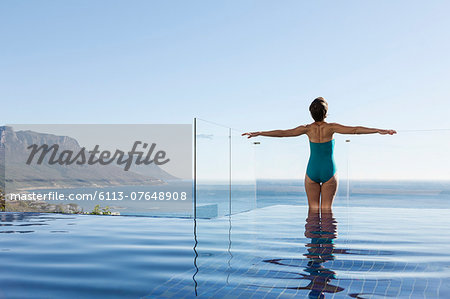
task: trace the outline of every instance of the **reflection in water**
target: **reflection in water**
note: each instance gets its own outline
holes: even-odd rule
[[[231,272],[232,272],[231,261],[233,259],[233,255],[231,251],[232,240],[231,239],[232,224],[231,219],[231,213],[230,213],[228,217],[229,224],[228,237],[228,246],[227,250],[229,257],[227,263],[228,267],[227,268],[227,272],[228,272],[226,281],[228,286],[229,283],[229,280]],[[231,209],[229,210],[231,211]]]
[[[326,267],[324,263],[335,259],[334,253],[347,254],[347,250],[335,248],[334,242],[337,237],[337,222],[331,211],[328,212],[310,211],[306,220],[305,231],[305,236],[310,239],[306,245],[307,251],[304,255],[308,260],[306,267],[304,270],[307,274],[299,273],[301,279],[310,281],[307,286],[289,287],[285,287],[288,289],[305,290],[309,290],[308,298],[325,298],[325,293],[335,293],[343,291],[343,288],[335,285],[331,282],[336,278],[336,273],[332,270]],[[281,259],[264,260],[274,264],[293,267],[298,267],[298,265],[292,265],[288,261]]]
[[[344,289],[334,285],[330,282],[336,278],[335,272],[329,269],[324,266],[325,262],[332,260],[335,258],[333,254],[337,251],[334,247],[334,242],[337,237],[337,223],[331,211],[329,212],[322,212],[322,214],[318,211],[309,211],[305,227],[305,237],[312,239],[306,245],[308,252],[303,255],[309,259],[306,269],[305,270],[308,274],[302,277],[311,281],[304,289],[310,289],[309,297],[314,298],[324,298],[324,293],[334,293],[342,291]]]
[[[193,249],[194,253],[194,266],[196,270],[192,277],[192,278],[194,282],[194,288],[195,296],[197,296],[197,289],[198,285],[197,281],[195,277],[199,271],[199,269],[197,265],[198,253],[196,249],[197,249],[198,242],[197,237],[197,221],[195,213],[194,216],[194,230],[193,228],[194,236],[194,245]]]
[[[47,223],[49,220],[64,219],[75,219],[67,217],[62,218],[55,216],[44,216],[39,213],[26,213],[9,212],[0,214],[0,227],[6,227],[17,228],[13,230],[1,230],[0,233],[6,234],[17,233],[32,233],[36,231],[32,230],[21,230],[22,227],[28,227],[50,225]],[[53,232],[68,232],[66,231],[50,231]],[[15,223],[17,222],[29,222],[27,223]]]
[[[194,233],[194,244],[193,248],[194,254],[194,259],[193,264],[194,262],[195,271],[192,277],[194,284],[194,290],[195,296],[198,296],[198,283],[196,277],[199,271],[199,268],[197,262],[199,255],[197,249],[198,244],[197,225],[197,219],[195,213],[193,218],[194,224],[193,235]],[[231,240],[232,232],[232,217],[230,212],[228,218],[228,244],[227,251],[228,255],[227,264],[227,273],[226,284],[229,285],[230,283],[230,277],[232,270],[231,262],[234,256],[231,251],[232,247],[232,238]],[[230,210],[231,212],[231,205]]]

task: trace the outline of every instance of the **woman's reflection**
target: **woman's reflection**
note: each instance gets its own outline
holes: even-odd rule
[[[338,250],[334,248],[334,242],[337,237],[337,222],[334,217],[331,210],[322,211],[314,210],[309,210],[308,216],[306,220],[305,231],[305,236],[311,240],[306,245],[308,252],[303,255],[309,259],[305,270],[308,274],[302,274],[304,279],[309,279],[311,282],[306,286],[301,289],[310,289],[309,298],[324,298],[324,293],[335,293],[343,290],[343,288],[331,284],[331,281],[336,278],[335,276],[335,272],[329,269],[324,266],[325,262],[330,260],[334,260],[334,255]]]
[[[305,236],[310,239],[306,246],[308,251],[304,255],[307,259],[307,265],[304,271],[308,274],[302,273],[297,273],[301,276],[300,279],[310,281],[307,286],[287,287],[287,289],[306,290],[310,290],[308,294],[309,298],[325,298],[325,293],[336,293],[344,290],[343,288],[332,284],[332,280],[335,279],[335,272],[324,265],[327,261],[334,260],[334,253],[347,253],[345,249],[335,249],[334,241],[337,237],[337,222],[334,217],[331,210],[323,210],[321,211],[310,209],[306,220],[305,231]],[[266,262],[286,266],[294,266],[291,264],[285,263],[283,259],[266,260]]]

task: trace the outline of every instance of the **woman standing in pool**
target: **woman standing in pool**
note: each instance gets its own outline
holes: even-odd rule
[[[311,104],[309,109],[314,122],[310,124],[299,126],[293,129],[285,130],[278,130],[242,133],[248,136],[248,138],[260,136],[275,137],[292,137],[306,134],[310,142],[310,156],[305,177],[305,188],[310,209],[315,209],[330,210],[337,191],[338,184],[335,164],[333,152],[335,143],[333,137],[333,133],[348,134],[371,134],[375,133],[392,135],[397,133],[395,130],[387,130],[357,126],[346,126],[336,123],[328,123],[324,121],[327,116],[328,104],[322,97],[317,97]]]

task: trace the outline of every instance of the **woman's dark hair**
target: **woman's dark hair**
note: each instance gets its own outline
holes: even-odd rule
[[[314,99],[309,108],[311,115],[315,121],[323,121],[326,117],[327,116],[328,104],[323,97],[319,97],[315,99]]]

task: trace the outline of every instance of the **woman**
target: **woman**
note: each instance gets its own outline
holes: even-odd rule
[[[278,130],[255,132],[243,133],[242,136],[246,135],[250,138],[258,136],[277,137],[292,137],[306,134],[310,142],[310,156],[305,177],[305,188],[307,195],[309,207],[311,209],[331,210],[332,204],[337,190],[338,184],[336,172],[336,168],[333,155],[334,145],[333,133],[348,134],[371,134],[375,133],[392,135],[397,133],[395,130],[387,130],[363,127],[361,126],[346,126],[336,123],[328,123],[324,121],[327,116],[328,104],[322,97],[317,97],[311,104],[309,109],[314,122],[310,124],[299,126],[293,129],[285,130]]]

